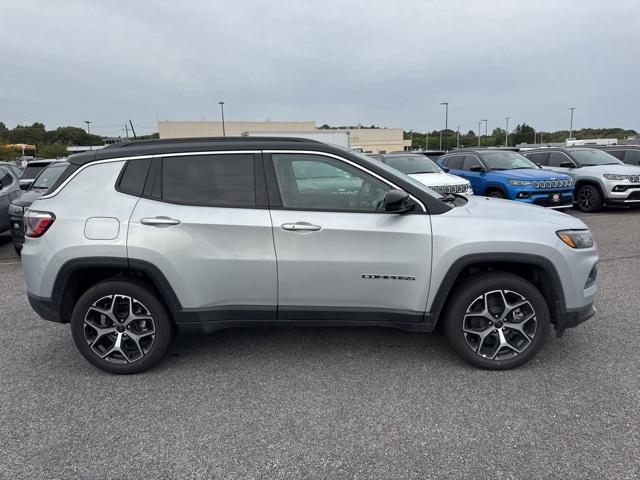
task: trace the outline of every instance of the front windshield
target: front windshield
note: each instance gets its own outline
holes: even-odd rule
[[[483,160],[488,166],[492,170],[528,169],[536,169],[541,168],[533,162],[517,152],[509,151],[502,151],[498,152],[495,151],[491,152],[486,152],[481,154]]]
[[[595,149],[577,149],[571,150],[572,156],[576,159],[580,166],[594,166],[601,165],[620,164],[624,163],[611,155],[601,150]]]
[[[31,188],[36,189],[47,189],[57,181],[60,176],[70,164],[66,162],[57,162],[50,165],[41,172],[35,180]]]
[[[367,162],[367,164],[374,165],[384,170],[393,175],[398,175],[398,170],[382,162],[373,159],[365,154],[357,151],[340,149],[351,154],[359,157]],[[443,199],[443,195],[429,188],[422,183],[407,175],[403,179],[416,188],[426,193],[439,200]]]
[[[442,171],[440,167],[424,155],[397,155],[384,157],[384,162],[390,166],[406,174],[435,173],[439,173]]]

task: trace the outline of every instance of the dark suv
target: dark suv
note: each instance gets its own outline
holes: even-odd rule
[[[596,145],[588,147],[602,150],[627,164],[631,165],[640,166],[640,145],[625,145],[603,146],[594,146]]]

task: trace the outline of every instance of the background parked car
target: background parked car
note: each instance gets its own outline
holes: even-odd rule
[[[19,176],[15,174],[13,169],[6,165],[0,165],[0,233],[7,231],[10,227],[8,209],[11,202],[21,194],[19,183]]]
[[[428,157],[420,153],[400,153],[380,155],[379,160],[388,165],[417,180],[427,186],[440,193],[456,193],[468,195],[472,195],[473,193],[470,182],[458,176],[447,173],[443,168]]]
[[[589,146],[589,148],[596,148],[600,149],[622,161],[627,164],[631,165],[640,166],[640,145],[617,145],[615,146]]]
[[[41,159],[39,160],[33,160],[27,163],[27,165],[20,179],[20,188],[23,190],[28,190],[31,184],[34,180],[40,173],[43,169],[52,163],[62,161],[57,159]]]
[[[573,183],[570,177],[566,175],[544,170],[530,160],[515,151],[504,149],[465,149],[455,151],[444,156],[439,161],[440,165],[448,167],[451,173],[458,175],[470,181],[475,194],[498,198],[509,199],[554,208],[570,208],[573,203]]]
[[[627,205],[640,204],[640,167],[625,164],[613,156],[602,150],[588,147],[553,147],[528,151],[524,154],[532,160],[547,169],[568,174],[574,179],[576,204],[579,209],[586,212],[594,212],[600,210],[603,205]]]
[[[15,163],[11,162],[0,162],[0,166],[8,168],[17,178],[21,178],[23,174],[24,170],[24,169],[19,166]]]
[[[56,161],[51,163],[45,168],[40,173],[32,183],[28,191],[14,199],[11,203],[8,209],[11,233],[14,247],[17,254],[20,255],[24,242],[24,212],[35,200],[47,192],[50,186],[54,184],[70,164],[65,161]]]

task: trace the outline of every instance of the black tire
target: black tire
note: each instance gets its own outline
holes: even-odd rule
[[[496,189],[492,190],[490,190],[487,194],[488,197],[495,198],[503,199],[506,198],[504,193],[500,190]]]
[[[580,211],[591,213],[596,212],[602,209],[603,203],[602,195],[599,188],[593,185],[588,184],[580,187],[576,192],[576,205]]]
[[[21,253],[22,247],[19,247],[14,245],[14,249],[16,254],[20,257],[21,257]]]
[[[465,361],[479,368],[494,370],[501,370],[515,368],[534,358],[545,342],[550,329],[550,316],[547,304],[542,294],[534,285],[520,277],[506,272],[490,272],[474,275],[463,281],[453,293],[445,314],[445,334],[451,346]],[[527,337],[516,330],[505,326],[517,324],[515,322],[507,323],[493,318],[478,330],[483,333],[489,331],[485,336],[488,341],[473,333],[465,333],[462,329],[470,329],[469,323],[473,321],[485,321],[485,317],[476,317],[472,314],[467,315],[467,311],[478,302],[484,302],[484,308],[488,306],[486,293],[499,290],[508,292],[509,300],[516,298],[514,305],[524,298],[532,308],[534,317],[529,320],[519,323],[532,338]],[[502,345],[501,340],[509,337],[515,342],[526,342],[521,345],[521,353],[516,353],[516,349]],[[496,359],[482,354],[484,346],[495,344]],[[526,305],[521,308],[512,309],[505,319],[514,320],[514,315],[530,308]],[[479,343],[475,350],[471,345],[474,341]],[[531,326],[536,326],[532,333]],[[492,292],[489,296],[498,294]],[[498,358],[500,354],[504,358]]]
[[[163,304],[150,289],[143,284],[130,280],[107,280],[92,287],[79,298],[72,312],[71,325],[73,340],[81,354],[93,365],[107,372],[119,374],[132,374],[142,372],[154,366],[162,359],[173,339],[174,333],[174,325]],[[140,310],[134,313],[150,318],[153,331],[148,327],[150,320],[123,320],[117,317],[115,321],[111,321],[111,317],[98,313],[93,306],[101,300],[108,303],[98,304],[109,309],[109,296],[122,296],[121,304],[128,304],[123,298],[129,297],[129,312],[133,313],[134,305]],[[101,348],[108,351],[110,346],[116,345],[114,335],[121,340],[123,348],[109,355],[107,359],[101,357],[90,345],[88,336],[95,332],[97,337],[104,338],[108,346],[97,345],[96,349]],[[119,328],[124,329],[106,334],[98,335],[98,331],[84,320],[92,314],[91,322],[98,320],[114,326],[107,325],[108,329]],[[141,322],[148,329],[139,336],[138,343],[132,340],[132,333],[137,330],[140,324],[130,324],[126,322]],[[127,351],[134,353],[129,359],[123,354]],[[144,351],[142,344],[149,349]],[[115,322],[123,322],[123,326]],[[133,327],[131,331],[124,330]],[[119,361],[124,363],[113,363]]]

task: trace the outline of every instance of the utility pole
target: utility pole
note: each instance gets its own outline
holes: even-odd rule
[[[505,146],[508,147],[509,128],[508,130],[509,121],[510,117],[505,117],[506,121],[505,140]]]
[[[447,146],[448,132],[448,102],[441,102],[440,105],[444,105],[445,107],[445,141],[444,146],[446,151]]]
[[[425,149],[426,150],[430,149],[429,148],[428,146],[429,142],[429,133],[427,130],[426,134]]]
[[[485,122],[485,138],[489,139],[488,138],[488,120],[486,119],[482,119],[481,122]]]
[[[93,122],[89,121],[86,121],[85,119],[84,123],[86,124],[87,128],[87,134],[90,135],[91,135],[90,130],[90,124]],[[90,144],[90,150],[92,150],[92,146]]]
[[[224,112],[224,101],[219,101],[218,103],[221,107],[222,128],[223,130],[223,137],[226,137],[225,125]]]
[[[129,128],[127,124],[126,123],[123,129],[126,133],[126,139],[129,139],[129,131],[128,133]]]
[[[578,107],[570,107],[569,110],[571,111],[570,122],[569,139],[573,138],[572,137],[573,123],[574,110]]]
[[[534,128],[534,141],[533,143],[535,146],[536,142],[536,137],[537,133]]]
[[[460,126],[457,126],[457,144],[456,148],[459,149],[460,147]]]
[[[411,128],[410,133],[410,140],[411,144],[410,151],[413,151],[413,131]]]
[[[478,147],[482,146],[481,145],[481,125],[482,121],[479,121],[478,124]]]

